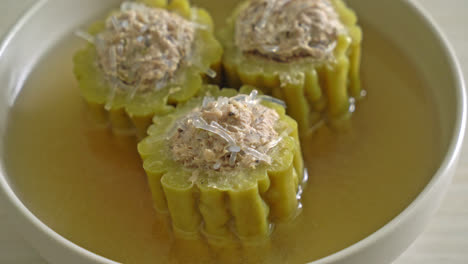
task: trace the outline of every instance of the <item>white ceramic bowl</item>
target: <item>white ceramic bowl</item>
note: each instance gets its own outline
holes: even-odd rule
[[[379,263],[389,263],[402,253],[422,231],[429,219],[438,207],[453,175],[459,155],[465,128],[466,104],[463,81],[459,66],[448,43],[426,13],[421,8],[409,1],[401,0],[349,0],[348,2],[360,17],[390,39],[407,54],[426,80],[428,87],[435,96],[442,129],[443,154],[444,158],[432,179],[421,193],[402,213],[376,232],[357,243],[341,251],[312,263],[344,263],[348,264]],[[4,169],[3,141],[8,113],[26,78],[37,61],[47,50],[50,46],[75,29],[116,4],[117,0],[80,0],[40,0],[22,17],[6,37],[0,47],[0,118],[0,165],[0,193],[6,204],[9,216],[22,234],[38,251],[42,256],[52,263],[84,264],[99,263],[115,263],[82,248],[65,239],[49,228],[30,212],[15,194],[15,190],[9,183],[9,178]]]

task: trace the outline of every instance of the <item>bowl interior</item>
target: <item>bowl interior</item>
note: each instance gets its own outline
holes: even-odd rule
[[[390,39],[405,53],[420,72],[426,82],[427,89],[431,91],[435,99],[439,116],[433,117],[438,119],[441,129],[442,154],[445,154],[448,150],[454,134],[456,134],[458,113],[461,109],[461,93],[454,88],[460,85],[460,80],[457,76],[457,70],[454,66],[452,61],[437,29],[428,24],[427,18],[412,4],[407,1],[396,1],[402,4],[396,4],[391,1],[368,1],[350,0],[349,2],[355,9],[362,20],[368,22],[380,32],[385,35]]]
[[[439,121],[442,147],[440,155],[441,159],[449,153],[459,133],[461,116],[461,91],[455,88],[460,88],[460,81],[450,56],[436,31],[430,27],[424,17],[410,4],[405,1],[396,1],[348,0],[349,5],[358,13],[360,20],[376,29],[388,39],[392,39],[394,43],[409,57],[426,81],[427,89],[434,95],[438,116],[433,117]],[[4,140],[8,114],[32,69],[45,53],[59,40],[71,34],[77,29],[102,14],[111,7],[117,5],[119,1],[115,0],[102,0],[98,2],[91,0],[74,1],[52,0],[36,2],[33,12],[21,20],[0,48],[0,79],[4,85],[0,91],[0,137]],[[2,171],[0,177],[5,177],[7,182],[11,182],[5,172],[2,157],[1,162]],[[4,156],[3,143],[0,143],[0,156]],[[225,14],[218,14],[217,17],[224,18]],[[226,8],[226,15],[233,9]],[[14,190],[14,186],[9,186]],[[207,2],[202,0],[198,2]]]

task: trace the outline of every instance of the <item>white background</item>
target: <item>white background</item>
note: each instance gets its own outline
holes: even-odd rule
[[[468,142],[464,145],[459,167],[456,175],[442,206],[425,231],[416,241],[394,264],[468,264]],[[442,29],[454,47],[463,68],[466,80],[468,75],[468,0],[413,0],[420,3],[433,17]],[[0,264],[47,264],[13,229],[7,221],[7,217],[0,203]],[[35,0],[0,0],[0,38],[14,22]]]

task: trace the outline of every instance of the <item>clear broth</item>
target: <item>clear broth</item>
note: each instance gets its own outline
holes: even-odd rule
[[[167,217],[154,212],[144,172],[134,144],[112,135],[108,130],[91,125],[72,72],[71,55],[84,44],[75,37],[70,36],[59,43],[44,56],[30,76],[10,114],[5,157],[8,172],[17,192],[27,207],[48,226],[69,240],[95,253],[119,262],[131,263],[305,263],[329,255],[353,244],[379,229],[406,208],[428,182],[435,171],[439,156],[438,126],[434,104],[419,73],[399,50],[372,28],[364,26],[365,37],[362,73],[363,83],[369,95],[360,103],[354,116],[352,129],[346,133],[335,133],[326,129],[320,130],[314,138],[302,143],[310,178],[303,196],[303,211],[292,223],[276,226],[269,244],[253,248],[213,248],[202,242],[176,240],[172,235]],[[215,21],[220,22],[232,8],[234,1],[195,1],[216,11]]]

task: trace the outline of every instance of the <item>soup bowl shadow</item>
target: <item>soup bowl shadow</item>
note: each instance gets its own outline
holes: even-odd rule
[[[405,0],[382,1],[366,0],[349,0],[348,4],[357,12],[359,17],[395,43],[410,59],[426,80],[428,92],[432,93],[435,99],[440,122],[442,147],[440,155],[442,158],[437,170],[428,184],[409,206],[391,221],[371,235],[351,246],[312,263],[356,264],[369,263],[389,263],[399,256],[416,238],[422,231],[440,204],[455,171],[462,144],[466,120],[466,99],[464,83],[459,65],[452,49],[446,39],[427,13],[415,3]],[[118,2],[114,0],[95,1],[91,0],[76,1],[40,0],[20,19],[5,38],[0,46],[0,79],[3,86],[0,90],[0,156],[0,196],[13,223],[22,234],[41,255],[51,263],[89,264],[98,263],[117,263],[75,245],[48,227],[26,208],[18,196],[5,170],[4,159],[4,143],[8,114],[28,75],[41,57],[52,45],[77,28],[103,13]]]

